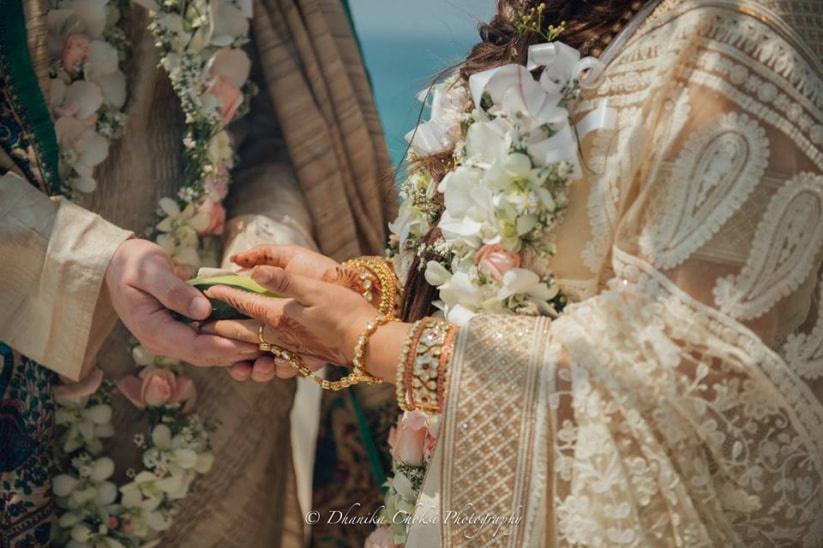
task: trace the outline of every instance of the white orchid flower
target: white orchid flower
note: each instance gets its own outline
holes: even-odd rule
[[[553,298],[557,295],[557,288],[550,287],[534,272],[530,270],[521,268],[510,269],[504,276],[502,286],[498,293],[498,297],[502,300],[514,295],[524,295],[528,297],[533,301],[545,303]]]
[[[119,66],[118,52],[112,45],[103,40],[92,40],[89,46],[89,56],[85,63],[85,74],[87,79],[95,81],[100,77],[113,73],[118,70]]]
[[[447,80],[421,91],[418,95],[418,99],[422,102],[426,100],[426,96],[431,96],[431,113],[429,121],[420,124],[414,129],[406,134],[405,138],[415,152],[422,156],[441,153],[453,148],[460,136],[461,125],[468,105],[468,93],[466,89],[459,81],[456,75]]]

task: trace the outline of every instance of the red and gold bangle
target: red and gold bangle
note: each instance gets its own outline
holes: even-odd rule
[[[396,372],[396,394],[398,406],[405,411],[410,411],[414,408],[410,405],[409,398],[412,377],[412,371],[415,354],[414,350],[416,346],[423,329],[432,321],[430,318],[424,318],[413,323],[413,324],[405,338]]]
[[[440,359],[448,331],[449,323],[437,320],[433,320],[423,329],[414,349],[414,359],[411,378],[410,390],[412,406],[416,409],[427,412],[438,412],[440,407],[438,401],[438,375],[440,367]]]
[[[447,391],[448,368],[453,352],[456,337],[458,330],[457,326],[453,325],[449,325],[445,339],[441,349],[438,366],[437,385],[437,398],[436,402],[438,407],[438,411],[442,410],[445,404]]]

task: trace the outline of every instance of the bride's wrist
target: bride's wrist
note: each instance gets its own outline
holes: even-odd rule
[[[401,350],[411,325],[400,321],[390,321],[376,330],[370,339],[365,358],[365,368],[368,373],[387,382],[394,383],[396,376],[396,368]]]

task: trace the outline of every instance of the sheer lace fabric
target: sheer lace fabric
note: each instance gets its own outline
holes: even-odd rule
[[[668,1],[661,4],[607,70],[602,81],[579,105],[581,117],[604,96],[618,112],[618,129],[591,137],[581,147],[590,172],[572,189],[571,206],[560,230],[554,266],[568,292],[579,300],[557,321],[481,316],[460,334],[453,364],[441,442],[436,459],[438,484],[428,481],[423,490],[443,513],[471,506],[495,512],[520,512],[523,522],[509,534],[484,537],[494,545],[611,546],[823,546],[823,321],[819,311],[823,292],[823,89],[819,43],[812,28],[793,25],[809,2]],[[440,531],[442,545],[461,544],[473,526],[447,522]]]

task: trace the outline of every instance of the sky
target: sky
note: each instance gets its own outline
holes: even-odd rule
[[[403,136],[415,126],[420,112],[420,105],[415,98],[417,92],[430,84],[434,76],[444,69],[461,61],[473,44],[478,42],[477,26],[480,21],[488,20],[494,10],[494,0],[348,0],[372,83],[388,146],[395,165],[402,161],[406,146]]]
[[[350,7],[354,15],[358,31],[363,35],[432,35],[442,38],[452,37],[457,40],[475,40],[476,36],[477,23],[488,18],[494,7],[494,0],[349,0]]]

